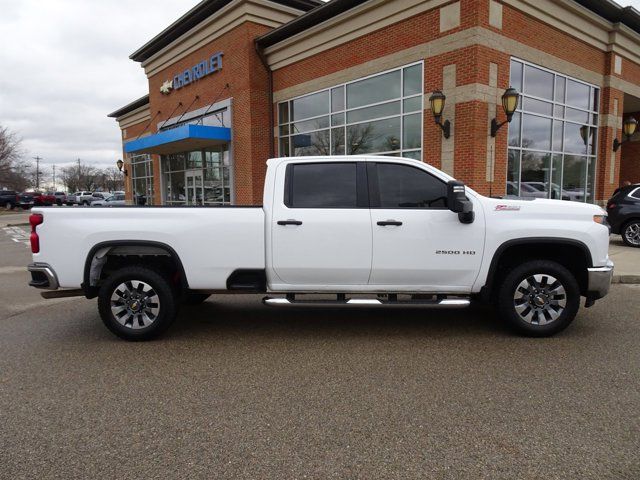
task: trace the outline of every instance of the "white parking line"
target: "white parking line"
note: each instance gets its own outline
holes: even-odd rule
[[[11,237],[11,239],[17,243],[21,243],[26,246],[30,246],[29,233],[21,228],[19,227],[3,227],[3,229],[7,235]]]

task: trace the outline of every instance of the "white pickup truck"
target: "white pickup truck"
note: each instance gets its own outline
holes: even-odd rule
[[[30,219],[33,262],[29,266],[32,287],[58,291],[42,293],[44,297],[82,295],[97,299],[100,316],[112,333],[129,340],[146,340],[164,331],[175,319],[180,303],[201,303],[211,294],[235,292],[265,294],[264,304],[280,306],[303,305],[384,306],[420,305],[443,308],[465,307],[474,299],[494,304],[501,317],[523,334],[546,337],[564,329],[576,316],[583,295],[587,307],[608,293],[614,267],[608,256],[609,231],[604,210],[591,204],[539,199],[527,200],[486,198],[438,170],[420,161],[384,156],[278,158],[269,160],[262,207],[123,207],[108,209],[76,209],[34,208]]]

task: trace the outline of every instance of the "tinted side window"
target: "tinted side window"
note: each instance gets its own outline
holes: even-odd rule
[[[356,163],[319,163],[315,164],[293,164],[288,173],[291,177],[289,181],[289,198],[285,200],[285,204],[292,208],[357,208],[357,170]]]
[[[405,165],[386,163],[377,163],[377,171],[380,208],[447,208],[447,189],[445,183],[420,169]]]
[[[636,189],[631,191],[630,194],[631,197],[635,199],[640,199],[640,188],[636,188]]]

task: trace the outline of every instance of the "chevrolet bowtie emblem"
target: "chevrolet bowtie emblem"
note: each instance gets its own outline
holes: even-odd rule
[[[160,92],[165,95],[169,94],[173,88],[173,81],[171,80],[167,80],[161,85],[160,90]]]

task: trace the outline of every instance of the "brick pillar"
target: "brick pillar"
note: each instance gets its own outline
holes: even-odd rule
[[[624,106],[624,92],[611,87],[604,87],[601,91],[599,132],[600,136],[595,178],[595,202],[602,205],[608,200],[619,185],[620,179],[620,170],[621,148],[617,152],[613,152],[613,142],[615,138],[621,139],[622,114]]]

